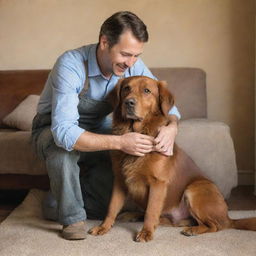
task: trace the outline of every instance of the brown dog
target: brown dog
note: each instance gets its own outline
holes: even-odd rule
[[[153,232],[159,223],[171,223],[175,226],[188,225],[190,223],[185,221],[190,217],[197,221],[197,226],[188,226],[183,229],[182,234],[189,236],[209,232],[215,232],[219,230],[230,228],[253,230],[256,231],[256,218],[233,220],[228,217],[228,209],[223,197],[216,186],[211,181],[204,177],[202,173],[192,160],[175,144],[173,156],[168,157],[156,152],[152,152],[142,157],[132,156],[119,151],[113,152],[112,159],[115,178],[112,196],[107,216],[101,225],[93,228],[88,232],[93,235],[102,235],[109,231],[113,225],[117,215],[123,206],[126,196],[129,194],[137,204],[145,210],[144,224],[142,230],[136,235],[136,241],[141,242],[149,241],[153,239]],[[113,117],[113,133],[119,135],[129,132],[136,132],[145,134],[156,137],[158,132],[159,127],[168,124],[168,111],[174,104],[173,98],[166,86],[165,82],[157,81],[146,77],[137,76],[124,79],[119,82],[115,89],[111,92],[110,97],[115,106]]]

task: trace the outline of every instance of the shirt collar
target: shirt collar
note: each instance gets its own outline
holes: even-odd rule
[[[98,65],[97,60],[96,53],[98,44],[93,44],[91,48],[89,49],[88,56],[88,76],[90,77],[102,75],[102,74]]]

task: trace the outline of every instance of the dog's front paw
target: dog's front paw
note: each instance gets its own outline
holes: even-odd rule
[[[109,230],[109,229],[103,226],[98,226],[94,227],[88,231],[88,233],[95,236],[102,235],[106,234]]]
[[[153,232],[148,230],[142,229],[137,235],[135,241],[138,242],[148,242],[153,239]]]

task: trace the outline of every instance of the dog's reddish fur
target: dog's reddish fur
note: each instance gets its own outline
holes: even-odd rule
[[[153,232],[159,223],[166,223],[176,225],[189,224],[185,220],[191,217],[197,222],[197,226],[189,226],[185,227],[182,233],[188,236],[230,228],[256,230],[256,218],[245,219],[241,220],[231,220],[228,216],[228,209],[223,197],[214,183],[205,177],[189,156],[176,145],[174,145],[174,152],[173,156],[167,157],[157,152],[152,152],[142,157],[138,157],[126,154],[120,151],[114,152],[112,156],[115,179],[112,196],[107,216],[101,225],[90,230],[89,233],[96,235],[101,235],[106,233],[113,225],[116,217],[123,205],[126,197],[129,194],[137,204],[145,210],[145,215],[143,229],[136,235],[136,241],[142,242],[153,239]],[[113,128],[114,134],[119,135],[130,132],[137,132],[156,137],[158,132],[159,127],[168,124],[168,111],[173,105],[173,99],[164,82],[159,82],[146,77],[139,77],[132,77],[121,80],[114,90],[110,94],[111,101],[114,103]],[[125,104],[130,98],[135,102],[134,106],[130,107]]]

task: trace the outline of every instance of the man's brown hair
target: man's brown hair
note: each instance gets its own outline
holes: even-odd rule
[[[99,39],[100,39],[102,35],[106,35],[109,45],[110,49],[111,48],[116,44],[118,43],[120,35],[123,33],[127,30],[131,30],[136,39],[140,41],[141,42],[147,42],[149,37],[148,34],[146,25],[143,22],[140,18],[133,13],[128,11],[121,11],[123,12],[118,12],[109,17],[102,25],[100,30]]]

